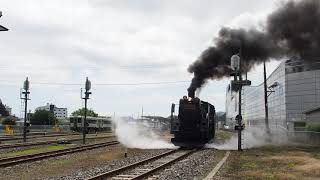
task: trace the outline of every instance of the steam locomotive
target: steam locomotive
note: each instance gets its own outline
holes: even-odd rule
[[[215,135],[215,107],[208,102],[202,101],[198,98],[194,97],[190,97],[184,96],[181,100],[180,98],[178,117],[174,117],[173,114],[175,110],[175,104],[172,104],[171,113],[171,134],[175,135],[171,140],[172,143],[177,146],[189,148],[196,147],[202,147],[213,139]]]

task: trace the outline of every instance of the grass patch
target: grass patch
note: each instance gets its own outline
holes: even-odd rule
[[[288,168],[293,169],[296,165],[296,163],[291,161],[288,163]]]
[[[241,163],[241,169],[255,169],[257,167],[256,163],[252,162],[244,162],[246,163]]]
[[[233,133],[225,131],[217,131],[215,135],[215,138],[222,140],[226,140],[230,139],[233,134]]]
[[[60,150],[67,149],[75,145],[50,145],[50,146],[39,148],[26,149],[24,150],[12,152],[7,153],[3,154],[3,156],[8,157],[20,156],[33,154],[45,152],[48,152]]]
[[[265,147],[250,149],[242,152],[234,151],[231,154],[225,166],[224,166],[218,179],[241,179],[246,180],[255,179],[262,180],[274,180],[297,179],[297,180],[304,179],[319,179],[320,175],[320,156],[319,147],[296,147],[284,146],[280,147],[272,146],[265,146]]]

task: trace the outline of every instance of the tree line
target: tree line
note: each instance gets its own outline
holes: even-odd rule
[[[33,113],[29,113],[27,114],[27,118],[29,121],[31,125],[52,125],[59,124],[59,119],[58,119],[54,116],[53,112],[45,110],[37,110]],[[9,116],[9,114],[6,114],[6,116],[2,116],[2,124],[5,125],[16,125],[16,120],[17,122],[18,118],[13,116]],[[85,112],[85,108],[81,108],[71,113],[72,116],[84,116]],[[87,109],[87,116],[98,117],[98,115],[95,111],[91,109]],[[1,105],[0,107],[1,109]]]

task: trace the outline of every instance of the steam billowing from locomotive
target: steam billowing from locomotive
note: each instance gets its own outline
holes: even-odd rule
[[[207,48],[200,56],[197,60],[188,67],[188,72],[195,74],[188,89],[188,93],[190,97],[194,97],[195,91],[203,85],[209,79],[219,79],[230,75],[232,70],[230,66],[230,57],[235,54],[241,53],[241,67],[243,71],[250,71],[252,67],[266,60],[273,59],[278,59],[285,56],[293,56],[301,58],[307,61],[312,61],[311,57],[316,57],[320,56],[320,1],[316,0],[304,0],[296,1],[290,0],[282,5],[268,16],[265,25],[264,30],[251,29],[247,30],[243,29],[233,29],[224,27],[218,32],[218,37],[214,38],[214,46]]]

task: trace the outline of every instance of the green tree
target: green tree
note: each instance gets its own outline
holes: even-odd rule
[[[7,111],[4,105],[4,103],[3,105],[0,99],[0,116],[9,116],[9,112]]]
[[[18,118],[11,116],[7,116],[9,117],[3,118],[2,123],[2,125],[16,125],[16,119]]]
[[[33,125],[54,125],[55,123],[55,118],[52,112],[51,112],[44,110],[36,110],[35,113],[32,114],[30,118],[29,116],[30,122]]]
[[[85,108],[81,108],[71,113],[72,116],[84,116],[85,112]],[[87,109],[87,116],[96,117],[98,117],[98,114],[96,113],[91,109]]]

